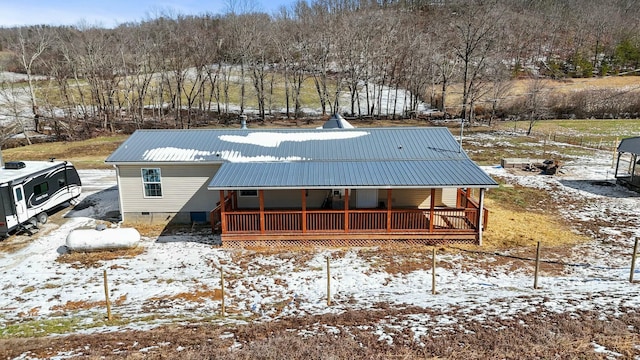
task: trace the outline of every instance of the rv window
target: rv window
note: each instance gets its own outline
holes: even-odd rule
[[[257,190],[240,190],[239,192],[239,196],[242,197],[257,197],[258,195],[258,194]]]
[[[21,188],[17,188],[15,189],[16,201],[22,201],[23,199],[22,189]]]
[[[142,173],[144,192],[144,197],[161,197],[162,195],[161,176],[159,168],[141,168]]]
[[[46,193],[48,190],[48,184],[46,181],[35,186],[34,187],[34,195],[37,196],[41,194]]]

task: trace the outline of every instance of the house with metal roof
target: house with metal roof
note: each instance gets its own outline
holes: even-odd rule
[[[483,206],[485,190],[498,184],[467,156],[447,128],[433,127],[398,127],[394,128],[260,129],[138,130],[107,158],[106,162],[114,165],[117,171],[121,215],[125,222],[210,222],[213,230],[221,234],[222,243],[270,244],[302,241],[364,243],[369,241],[449,242],[481,243],[488,212]]]
[[[640,191],[640,136],[634,137],[622,139],[618,147],[618,154],[615,174],[616,182],[629,188],[636,191]]]

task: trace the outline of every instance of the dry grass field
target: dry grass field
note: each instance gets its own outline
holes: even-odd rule
[[[558,80],[543,79],[539,81],[538,87],[547,95],[560,94],[585,90],[608,90],[612,89],[636,92],[640,92],[640,76],[609,76],[597,78],[570,78]],[[532,84],[537,80],[529,79],[519,79],[511,81],[511,85],[507,93],[503,96],[506,103],[516,100],[526,94],[532,88]],[[452,85],[447,93],[446,107],[452,109],[458,109],[462,96],[462,88],[458,85]],[[476,103],[481,104],[492,95],[485,95]]]

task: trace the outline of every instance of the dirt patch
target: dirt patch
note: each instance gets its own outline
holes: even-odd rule
[[[69,301],[62,305],[56,305],[51,307],[51,310],[58,311],[65,311],[65,312],[89,309],[97,307],[105,307],[105,301]],[[110,299],[111,304],[118,306],[122,305],[126,301],[127,297],[125,294],[115,299]]]
[[[65,253],[59,256],[55,261],[62,263],[69,264],[74,268],[78,269],[87,268],[95,268],[103,266],[102,262],[117,259],[128,258],[132,258],[144,253],[144,248],[140,246],[135,248],[109,251],[89,252],[79,252]]]
[[[205,285],[200,289],[181,293],[166,297],[153,297],[148,300],[151,302],[160,302],[177,300],[193,302],[198,303],[202,303],[208,300],[222,300],[222,289],[210,289]]]

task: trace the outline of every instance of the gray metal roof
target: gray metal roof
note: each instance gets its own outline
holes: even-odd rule
[[[393,128],[315,129],[246,129],[140,130],[131,135],[122,145],[107,158],[106,163],[119,164],[223,163],[209,185],[209,189],[252,188],[287,188],[291,187],[328,188],[335,186],[366,187],[422,187],[437,186],[496,187],[496,183],[459,149],[458,143],[447,128],[435,127],[399,127]]]
[[[355,188],[418,188],[427,186],[434,187],[495,187],[495,181],[471,161],[465,160],[440,160],[436,161],[405,160],[397,161],[290,162],[276,163],[224,163],[207,187],[211,190],[228,190],[244,188],[255,189],[259,188],[266,189],[300,188],[313,189],[340,188],[344,187]]]
[[[254,129],[240,130],[197,129],[189,130],[138,130],[106,159],[106,163],[219,162],[291,161],[298,160],[312,161],[369,160],[425,160],[464,159],[468,158],[464,152],[459,152],[459,146],[448,129],[437,127],[399,127],[393,128],[316,129],[285,130],[281,129],[258,130]]]
[[[640,154],[640,137],[632,137],[630,138],[626,138],[621,141],[618,148],[618,151],[621,152],[636,154]]]

